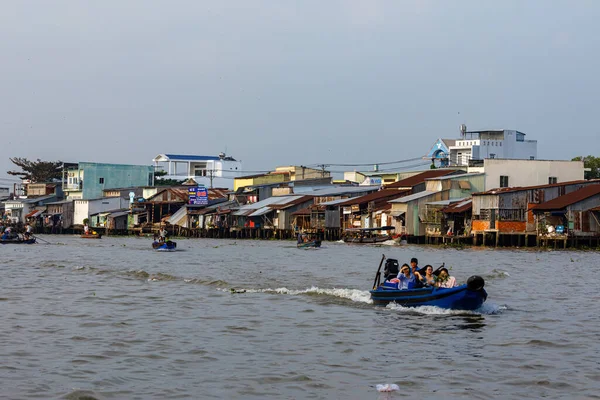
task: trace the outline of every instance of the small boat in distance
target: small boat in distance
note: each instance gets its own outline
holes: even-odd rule
[[[36,243],[36,239],[37,238],[33,237],[27,239],[18,237],[17,238],[5,239],[0,239],[0,244],[32,244]]]
[[[300,248],[317,248],[321,247],[321,240],[314,240],[310,241],[301,243],[297,243],[297,247]]]
[[[89,233],[85,233],[80,236],[81,238],[90,239],[100,239],[102,236],[102,234],[98,233],[94,231],[95,232]]]
[[[397,284],[391,283],[388,279],[395,274],[386,274],[390,269],[386,262],[386,270],[383,284],[380,282],[381,276],[380,272],[385,256],[384,254],[381,261],[377,272],[372,290],[370,290],[371,298],[375,305],[386,305],[390,303],[395,303],[404,307],[433,306],[446,309],[465,310],[473,310],[477,309],[483,305],[487,298],[487,293],[484,288],[485,283],[483,278],[479,276],[472,276],[468,279],[466,284],[450,288],[434,287],[427,287],[416,289],[399,289]],[[397,260],[392,259],[388,259],[389,264],[396,264],[393,272],[397,272]]]
[[[384,227],[370,228],[350,228],[345,230],[343,240],[345,243],[354,244],[369,244],[385,242],[385,241],[392,240],[392,235],[389,233],[396,228],[393,226],[382,226]]]
[[[158,241],[154,241],[152,244],[153,249],[157,251],[175,251],[177,246],[176,242],[169,240],[165,241],[167,242]]]
[[[318,235],[319,234],[299,233],[297,240],[297,248],[317,248],[321,247],[322,242]]]

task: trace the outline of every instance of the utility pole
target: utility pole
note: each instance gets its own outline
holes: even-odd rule
[[[327,165],[326,164],[323,164],[319,165],[321,168],[321,173],[323,179],[325,176],[325,169]]]
[[[213,183],[214,169],[210,169],[212,170],[209,170],[210,186],[211,190],[213,187]]]

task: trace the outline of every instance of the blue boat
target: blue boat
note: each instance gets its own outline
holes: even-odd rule
[[[8,239],[0,239],[0,244],[32,244],[36,243],[36,238],[34,237],[32,238],[24,239],[20,238]]]
[[[176,242],[174,242],[169,240],[165,242],[154,241],[152,244],[153,249],[157,251],[175,251],[177,246]]]
[[[300,248],[317,248],[321,247],[321,240],[314,240],[312,241],[300,243],[297,243],[297,247]]]
[[[471,276],[468,280],[466,284],[451,288],[444,288],[428,287],[416,289],[407,289],[401,290],[397,288],[397,284],[393,284],[386,279],[383,283],[380,283],[380,271],[385,255],[383,257],[376,275],[373,290],[370,290],[371,298],[376,305],[385,305],[392,303],[407,307],[428,306],[434,306],[445,309],[466,310],[474,310],[480,308],[487,299],[487,293],[484,288],[485,283],[483,278],[479,276]]]

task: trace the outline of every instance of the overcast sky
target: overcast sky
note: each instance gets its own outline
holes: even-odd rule
[[[597,119],[600,102],[600,1],[538,1],[316,0],[224,1],[178,0],[29,1],[3,1],[0,16],[0,124],[1,136],[0,179],[10,178],[3,172],[14,167],[8,157],[50,160],[148,164],[159,153],[214,155],[224,151],[243,162],[244,171],[271,169],[278,165],[329,163],[372,163],[406,159],[424,155],[438,137],[457,138],[459,124],[466,123],[470,130],[494,128],[517,129],[538,140],[538,159],[567,159],[584,154],[600,155],[600,131]]]

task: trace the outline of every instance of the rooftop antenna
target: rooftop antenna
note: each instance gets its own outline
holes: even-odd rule
[[[461,133],[461,138],[464,139],[466,138],[467,128],[466,124],[462,123],[459,128]]]

